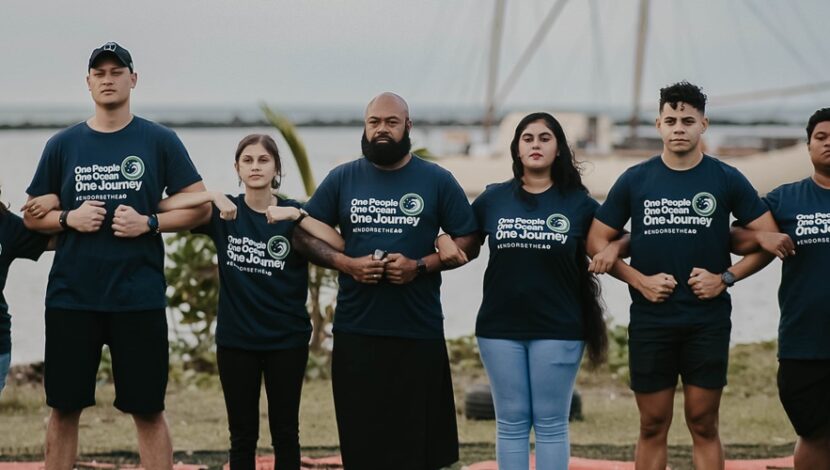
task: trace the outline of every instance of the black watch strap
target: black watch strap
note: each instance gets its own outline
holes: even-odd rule
[[[69,226],[67,221],[69,210],[64,210],[60,213],[59,218],[59,223],[61,227],[65,230],[69,230],[71,229]]]
[[[735,286],[734,285],[737,280],[734,274],[727,270],[721,274],[721,278],[724,283],[727,287],[730,287]]]
[[[151,214],[148,218],[147,225],[148,223],[149,230],[151,234],[160,234],[159,222],[157,214]]]
[[[422,275],[427,273],[427,267],[425,262],[423,258],[419,258],[416,263],[418,275]]]

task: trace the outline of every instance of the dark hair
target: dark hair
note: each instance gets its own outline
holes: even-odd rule
[[[536,112],[524,117],[517,126],[510,146],[513,174],[518,187],[521,188],[521,180],[524,170],[518,152],[519,143],[522,134],[529,124],[541,120],[553,133],[557,143],[558,153],[551,167],[551,175],[554,185],[562,192],[579,189],[586,190],[582,182],[579,165],[575,159],[574,154],[568,143],[562,126],[552,115],[542,112]]]
[[[518,190],[519,195],[523,200],[529,197],[522,189],[521,179],[524,169],[518,154],[519,142],[522,134],[529,124],[539,121],[544,122],[545,126],[552,131],[557,143],[558,153],[551,168],[551,176],[554,184],[561,192],[576,191],[588,191],[581,180],[580,165],[568,143],[562,125],[551,115],[542,111],[525,116],[518,124],[510,147],[515,186]],[[607,359],[608,342],[599,282],[596,276],[588,271],[588,259],[584,240],[577,241],[576,260],[579,279],[579,296],[582,313],[584,336],[587,347],[588,358],[592,366],[599,365]]]
[[[658,112],[662,112],[665,104],[668,103],[672,109],[676,110],[679,101],[690,105],[698,110],[704,115],[707,97],[703,92],[701,88],[686,81],[682,81],[660,89],[660,99]]]
[[[8,213],[9,212],[8,207],[8,206],[1,201],[0,202],[0,215],[4,215]],[[2,194],[2,190],[0,187],[0,195]]]
[[[830,121],[830,108],[821,108],[816,111],[809,119],[806,129],[808,140],[808,144],[811,139],[814,128],[821,122]]]
[[[577,240],[576,261],[578,268],[579,296],[582,313],[583,331],[589,362],[593,368],[607,361],[608,342],[607,331],[604,315],[604,306],[602,301],[600,284],[596,275],[588,271],[589,263],[584,240]]]
[[[273,189],[278,189],[281,183],[282,177],[282,167],[279,152],[276,143],[273,138],[265,134],[250,134],[242,139],[239,143],[235,155],[235,162],[238,162],[243,151],[247,146],[252,145],[261,144],[270,155],[274,158],[277,174],[271,184]]]

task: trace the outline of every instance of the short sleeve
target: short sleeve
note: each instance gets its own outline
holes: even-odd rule
[[[26,191],[29,196],[36,197],[48,194],[61,194],[62,169],[59,140],[54,137],[47,142],[32,180]]]
[[[773,217],[777,220],[780,212],[781,197],[782,187],[779,187],[769,192],[766,196],[762,198],[762,201],[765,205],[772,213]]]
[[[476,198],[471,205],[476,222],[477,227],[480,232],[483,232],[485,228],[487,206],[488,194],[487,190]]]
[[[587,232],[600,206],[600,205],[594,198],[587,194],[586,193],[585,200],[583,205],[584,211],[584,219],[583,221],[586,232],[586,238],[587,236]]]
[[[333,227],[339,224],[338,206],[340,187],[339,170],[336,168],[330,172],[318,187],[305,207],[306,211],[313,217]]]
[[[190,233],[206,235],[215,241],[215,235],[220,232],[217,230],[219,225],[226,222],[220,218],[220,211],[215,205],[211,204],[212,210],[210,219],[207,223],[192,229]]]
[[[622,230],[629,219],[631,212],[630,189],[630,170],[622,174],[611,188],[605,201],[596,211],[595,218],[608,226],[617,230]]]
[[[450,173],[446,171],[443,178],[439,193],[439,224],[443,231],[454,237],[467,235],[478,231],[478,225],[472,209],[466,195],[460,185]]]
[[[768,209],[766,205],[762,202],[755,189],[744,175],[731,167],[730,172],[729,189],[730,205],[732,213],[741,224],[747,224],[753,221],[765,213]]]
[[[163,148],[161,150],[164,157],[165,173],[165,179],[164,184],[168,195],[172,195],[193,184],[203,180],[202,179],[195,167],[184,145],[175,133],[171,130],[164,128],[165,135],[162,141]]]
[[[27,229],[22,220],[14,214],[9,214],[11,223],[13,244],[12,251],[14,258],[24,258],[36,261],[46,249],[50,237]]]

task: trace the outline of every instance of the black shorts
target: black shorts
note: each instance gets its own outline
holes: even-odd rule
[[[817,437],[830,437],[830,360],[815,360],[779,359],[779,366],[777,379],[779,391],[779,398],[796,432],[800,436],[808,438]]]
[[[414,339],[372,336],[335,332],[332,365],[332,383],[341,453],[345,469],[380,470],[392,468],[403,470],[432,470],[452,465],[459,457],[456,415],[446,342],[442,339]]]
[[[45,374],[44,378],[47,403],[50,407],[63,411],[76,411],[95,404],[96,377],[104,344],[108,345],[111,356],[116,395],[114,406],[124,412],[134,414],[151,414],[163,411],[168,374],[168,335],[165,309],[131,312],[90,312],[47,308],[45,317],[46,333],[45,362]]]
[[[720,389],[726,385],[731,322],[726,321],[715,324],[673,326],[667,325],[631,325],[629,332],[629,361],[632,391],[643,393],[650,393],[676,387],[678,375],[682,378],[683,383],[709,389]]]

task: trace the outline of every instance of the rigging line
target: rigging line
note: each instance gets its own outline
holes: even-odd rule
[[[608,94],[607,87],[603,85],[606,74],[604,46],[601,27],[600,12],[597,4],[597,0],[589,0],[589,11],[594,49],[594,62],[592,82],[592,87],[594,90],[594,96],[597,101],[595,104],[608,103]]]
[[[487,76],[485,68],[486,62],[484,54],[481,54],[477,44],[483,43],[486,38],[482,37],[487,30],[487,21],[483,19],[487,15],[481,14],[473,17],[483,21],[473,22],[468,21],[473,15],[465,16],[465,24],[469,22],[475,33],[469,36],[472,38],[470,44],[474,45],[475,50],[463,54],[463,59],[459,60],[462,72],[457,75],[461,78],[460,88],[457,92],[458,104],[467,104],[474,103],[479,106],[481,105],[481,96],[484,92],[485,80],[481,78]]]
[[[677,8],[674,12],[675,21],[679,28],[682,32],[693,68],[693,73],[700,73],[701,81],[705,83],[709,82],[708,77],[708,68],[705,67],[698,54],[698,49],[695,45],[694,37],[689,26],[691,24],[688,20],[684,23],[681,18],[689,18],[686,10],[684,6],[684,0],[675,1]],[[684,70],[679,65],[678,70]]]
[[[542,23],[522,53],[519,59],[501,88],[500,88],[494,103],[502,103],[515,85],[518,78],[526,67],[541,43],[550,30],[551,27],[561,13],[568,0],[557,0],[544,19]]]
[[[573,44],[569,49],[568,57],[563,61],[559,61],[558,65],[562,65],[563,69],[557,72],[556,75],[561,78],[556,85],[558,86],[551,87],[552,90],[556,90],[562,92],[566,90],[563,85],[570,82],[570,79],[576,71],[576,67],[572,65],[577,63],[576,59],[576,55],[583,52],[581,48],[577,45],[584,44],[587,40],[587,36],[589,32],[588,28],[580,28],[579,36],[572,36],[571,39],[574,39]],[[560,47],[559,50],[564,52],[565,48]],[[555,102],[551,99],[551,105]],[[559,97],[561,103],[561,93]]]
[[[452,51],[446,56],[447,66],[443,67],[444,77],[439,77],[438,86],[432,86],[431,89],[442,87],[447,95],[444,101],[448,103],[458,103],[460,95],[465,91],[469,91],[470,85],[476,78],[472,73],[471,63],[477,58],[478,54],[469,53],[468,43],[460,39],[453,39],[457,37],[468,37],[467,28],[479,33],[484,29],[472,21],[472,16],[466,16],[456,15],[457,21],[447,30],[449,34],[444,36],[453,43],[451,47],[444,48]],[[480,38],[474,38],[472,44],[479,44]]]
[[[830,90],[830,80],[816,83],[777,88],[725,95],[710,98],[711,106],[726,106],[745,102],[778,97],[788,97],[825,92]]]
[[[410,99],[417,98],[424,89],[425,84],[431,81],[436,71],[434,65],[435,61],[431,54],[424,54],[418,59],[419,67],[411,69],[420,72],[414,81],[413,85],[408,88],[412,96]],[[423,31],[429,31],[425,37],[429,42],[429,39],[436,38],[436,43],[439,36],[438,31],[445,29],[445,23],[451,18],[458,18],[460,15],[452,14],[441,14],[436,21],[430,21],[428,30],[424,27]],[[430,47],[424,49],[429,49],[436,50]],[[447,52],[446,47],[442,51]]]
[[[803,56],[797,47],[791,44],[785,35],[775,28],[773,24],[765,17],[761,13],[751,1],[744,0],[744,4],[748,6],[750,11],[754,14],[773,35],[779,42],[805,70],[812,74],[816,78],[821,78],[822,74],[815,70]]]
[[[792,7],[793,11],[795,12],[796,18],[799,24],[804,25],[800,29],[807,34],[809,41],[814,45],[819,48],[819,52],[825,57],[830,56],[830,50],[825,48],[824,40],[817,35],[812,27],[812,22],[806,21],[799,6],[799,2],[796,1],[787,3],[787,6]]]
[[[748,59],[752,56],[746,42],[746,34],[741,19],[742,15],[739,15],[735,10],[734,2],[728,1],[723,3],[725,3],[729,12],[729,17],[734,18],[734,23],[736,27],[739,47],[741,53],[739,54],[743,62],[745,72],[749,72],[749,76],[757,76],[755,64]]]
[[[485,113],[483,119],[484,136],[485,142],[490,142],[491,136],[491,127],[495,118],[495,93],[498,81],[499,61],[501,49],[504,26],[504,20],[506,4],[506,0],[495,0],[494,5],[489,53],[488,73],[485,91]]]

